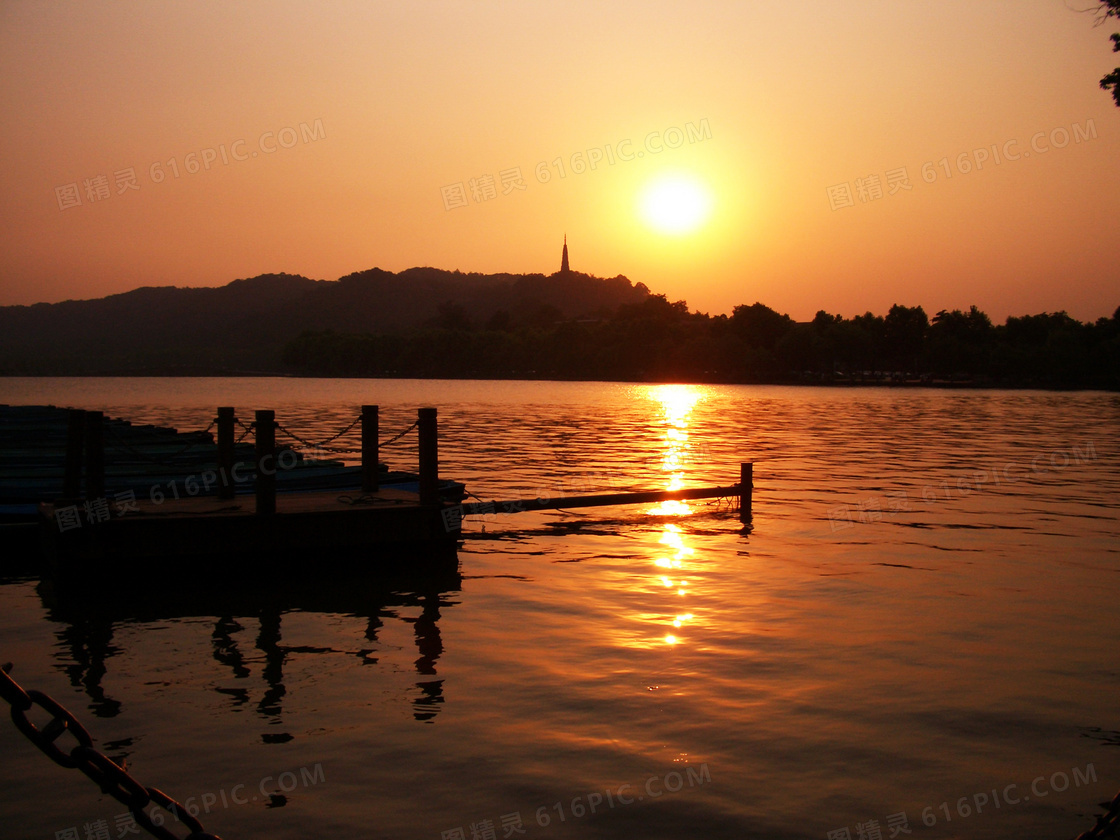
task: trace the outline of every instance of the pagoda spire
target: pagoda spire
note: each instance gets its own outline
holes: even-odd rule
[[[566,274],[570,272],[569,264],[568,251],[566,241],[566,233],[564,236],[564,241],[562,253],[561,273]]]

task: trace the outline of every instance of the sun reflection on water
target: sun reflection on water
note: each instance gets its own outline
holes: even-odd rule
[[[662,385],[649,388],[648,397],[659,403],[663,413],[664,431],[664,448],[661,460],[661,468],[666,480],[665,489],[674,490],[684,487],[684,470],[688,460],[690,450],[688,426],[694,406],[705,398],[704,389],[689,385]],[[661,515],[684,515],[690,512],[688,503],[683,501],[665,501],[652,508],[649,513]]]
[[[661,463],[666,489],[675,490],[685,486],[685,471],[690,456],[689,424],[694,407],[705,398],[704,389],[688,385],[661,385],[649,389],[648,396],[659,403],[663,413],[664,430]],[[665,548],[655,559],[659,581],[665,589],[674,590],[678,600],[688,595],[687,565],[696,551],[685,543],[685,535],[680,526],[666,521],[658,543]],[[678,611],[679,606],[674,606],[671,626],[675,632],[666,632],[661,641],[671,648],[684,642],[683,630],[694,618],[693,612]],[[683,516],[692,512],[687,501],[663,501],[649,509],[650,514],[665,516]]]

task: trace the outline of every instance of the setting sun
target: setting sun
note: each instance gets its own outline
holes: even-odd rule
[[[659,232],[678,235],[690,233],[698,229],[707,221],[711,208],[711,194],[701,182],[690,176],[674,175],[659,178],[647,186],[640,195],[639,204],[642,217],[648,225]]]

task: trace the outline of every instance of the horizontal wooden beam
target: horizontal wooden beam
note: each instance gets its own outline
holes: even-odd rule
[[[463,516],[484,513],[516,513],[538,510],[582,508],[586,507],[637,504],[676,500],[691,500],[741,496],[741,484],[723,487],[687,488],[676,490],[643,491],[598,495],[571,496],[547,499],[523,499],[461,504]]]

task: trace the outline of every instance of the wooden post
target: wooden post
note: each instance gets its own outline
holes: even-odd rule
[[[67,436],[64,477],[62,492],[62,497],[69,500],[77,499],[81,492],[81,484],[83,453],[83,445],[85,430],[85,411],[78,409],[68,409],[68,415]]]
[[[255,415],[256,433],[256,477],[255,481],[256,499],[256,514],[266,516],[276,514],[276,475],[277,467],[275,449],[275,427],[274,410],[258,410]]]
[[[740,489],[740,520],[744,523],[749,523],[752,519],[753,468],[753,463],[749,463],[743,462],[741,466]]]
[[[235,412],[234,407],[218,407],[217,465],[218,473],[218,499],[233,499],[235,495],[234,479],[232,475],[234,459],[234,448]]]
[[[438,452],[437,408],[421,408],[418,412],[419,460],[419,487],[421,504],[432,505],[439,503]]]
[[[99,411],[89,411],[85,413],[86,427],[86,498],[90,500],[99,499],[105,497],[105,459],[104,448],[103,413]]]
[[[378,473],[379,451],[379,407],[375,405],[363,405],[361,419],[362,492],[376,492],[379,487]]]

